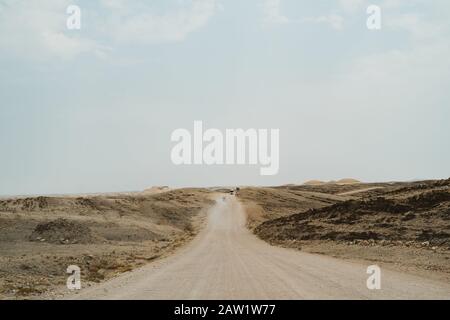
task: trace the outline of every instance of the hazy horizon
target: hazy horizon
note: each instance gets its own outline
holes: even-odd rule
[[[197,188],[224,188],[247,187],[270,187],[288,185],[302,185],[308,182],[312,181],[317,179],[313,179],[300,182],[294,182],[272,185],[243,184],[241,185],[237,184],[223,185],[181,185],[177,186],[165,185],[150,185],[142,189],[130,190],[109,190],[94,192],[96,191],[84,192],[53,193],[36,193],[14,194],[0,194],[0,198],[16,197],[37,196],[56,196],[87,195],[125,193],[138,193],[154,187],[167,187],[170,189]],[[357,179],[360,183],[392,183],[401,182],[401,183],[426,181],[431,180],[443,180],[450,179],[450,177],[444,177],[442,178],[416,179],[402,180],[403,181],[396,180],[374,181],[361,181]],[[333,179],[329,180],[317,180],[325,183],[330,183],[337,182],[342,179],[338,179],[334,180]],[[354,179],[352,178],[341,178],[344,179]]]
[[[0,0],[0,195],[72,194],[137,191],[153,186],[166,185],[173,187],[300,184],[308,180],[334,180],[349,178],[370,182],[446,179],[450,177],[450,125],[450,97],[446,83],[450,83],[450,2],[414,0],[379,1],[349,0],[311,2],[291,0],[222,1],[218,0],[129,1],[119,0],[44,0],[40,1]],[[178,128],[192,129],[195,120],[202,120],[206,127],[220,129],[249,128],[280,129],[280,157],[279,174],[272,176],[260,176],[258,166],[175,166],[171,161],[171,133]],[[366,9],[369,4],[379,5],[382,11],[382,29],[377,31],[368,30]],[[66,29],[67,7],[74,3],[82,9],[81,30]]]

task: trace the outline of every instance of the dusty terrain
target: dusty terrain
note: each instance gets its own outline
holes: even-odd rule
[[[37,197],[21,197],[0,200],[0,295],[1,299],[44,297],[60,291],[64,292],[67,277],[66,268],[70,265],[78,265],[81,269],[82,279],[86,285],[100,282],[169,254],[176,248],[193,238],[201,226],[205,213],[203,209],[212,204],[210,191],[199,189],[181,189],[164,192],[151,192],[101,195]]]
[[[444,281],[450,282],[450,179],[445,180],[413,182],[409,183],[341,184],[319,184],[266,188],[263,194],[253,189],[243,189],[240,196],[251,213],[249,226],[253,228],[256,235],[271,244],[358,261],[366,261],[376,263],[397,270],[401,270]],[[306,196],[311,194],[315,195],[314,202]],[[297,205],[293,205],[292,200],[300,201]],[[327,203],[323,203],[323,199],[328,199]]]
[[[337,202],[349,198],[337,196],[332,194],[323,193],[312,191],[298,191],[289,187],[279,187],[275,188],[261,187],[254,187],[250,188],[243,188],[239,193],[239,198],[245,205],[246,212],[248,216],[247,225],[251,230],[263,222],[286,216],[297,212],[314,208],[319,208],[331,205]]]
[[[343,181],[274,187],[247,187],[240,190],[237,197],[228,195],[228,188],[171,190],[165,187],[152,188],[141,193],[103,194],[76,196],[19,197],[0,200],[0,299],[42,298],[169,299],[227,299],[376,298],[450,298],[450,180],[382,183],[360,183],[347,179]],[[66,267],[73,264],[81,266],[83,290],[68,294],[65,284],[67,278]],[[383,271],[382,291],[369,291],[366,286],[366,267],[372,264],[380,265]]]
[[[371,299],[422,298],[450,299],[450,284],[383,269],[381,290],[369,290],[366,286],[366,264],[348,262],[328,257],[272,246],[259,239],[246,228],[246,215],[239,201],[233,196],[218,197],[217,204],[210,209],[207,225],[193,241],[176,254],[143,267],[137,271],[126,274],[94,287],[87,288],[75,295],[70,295],[66,298],[91,299],[318,299]]]

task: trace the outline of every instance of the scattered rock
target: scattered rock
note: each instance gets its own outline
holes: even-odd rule
[[[60,244],[79,243],[92,243],[97,242],[100,240],[98,236],[94,234],[88,226],[80,222],[60,218],[47,222],[39,223],[29,237],[30,241],[38,241],[42,242],[46,241],[50,243]]]

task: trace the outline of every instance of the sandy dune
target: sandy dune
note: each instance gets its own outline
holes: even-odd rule
[[[190,244],[174,255],[94,287],[83,289],[75,295],[66,298],[97,299],[302,299],[329,298],[346,299],[350,298],[361,299],[433,298],[442,299],[450,299],[450,284],[443,283],[382,269],[382,290],[367,290],[366,285],[366,265],[347,262],[332,258],[271,246],[255,237],[245,226],[245,214],[239,202],[232,196],[218,198],[217,204],[210,210],[207,226],[203,230]]]

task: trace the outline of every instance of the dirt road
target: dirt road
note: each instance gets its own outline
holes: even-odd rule
[[[195,240],[174,255],[129,273],[97,286],[82,289],[79,293],[67,298],[96,299],[317,299],[368,299],[427,298],[450,299],[450,284],[438,282],[382,269],[381,282],[381,290],[369,290],[366,286],[367,275],[366,270],[368,265],[352,263],[332,258],[271,246],[255,237],[245,226],[245,214],[239,202],[232,195],[225,198],[219,198],[216,205],[210,211],[207,225]]]
[[[374,190],[381,189],[384,187],[368,187],[370,188],[366,188],[354,190],[345,192],[339,193],[336,195],[341,196],[352,195],[369,191]]]

